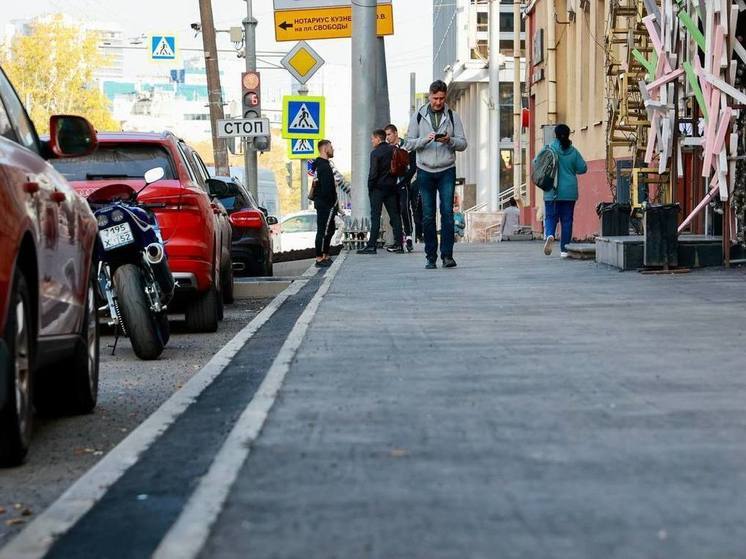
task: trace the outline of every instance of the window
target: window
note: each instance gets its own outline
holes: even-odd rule
[[[2,70],[0,70],[0,95],[7,111],[6,116],[15,130],[15,138],[11,138],[34,152],[39,153],[39,147],[38,138],[33,124],[29,118],[15,91]]]
[[[180,154],[182,160],[188,172],[191,181],[197,183],[197,178],[193,169],[189,161],[189,157],[187,156],[183,146],[183,142],[177,142],[177,148]],[[203,188],[207,188],[204,186],[203,184]]]
[[[81,157],[62,159],[51,159],[51,163],[67,180],[78,181],[101,179],[129,178],[142,179],[146,171],[161,166],[164,170],[164,179],[171,180],[176,178],[172,162],[168,152],[161,146],[152,144],[118,143],[100,143],[98,148],[94,153]]]
[[[12,141],[17,142],[17,138],[13,129],[11,125],[10,120],[4,106],[0,100],[0,135]]]
[[[305,215],[291,218],[282,223],[282,232],[286,233],[312,232],[316,230],[316,216],[312,215]]]

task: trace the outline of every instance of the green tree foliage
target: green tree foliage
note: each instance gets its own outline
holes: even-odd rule
[[[107,97],[95,84],[94,72],[107,65],[107,57],[98,49],[99,38],[97,33],[84,31],[80,27],[67,24],[60,14],[32,22],[30,35],[15,35],[10,44],[0,50],[0,63],[23,101],[29,104],[30,115],[40,133],[47,133],[49,128],[49,117],[54,114],[76,114],[86,117],[99,130],[120,130],[119,123],[113,118]]]

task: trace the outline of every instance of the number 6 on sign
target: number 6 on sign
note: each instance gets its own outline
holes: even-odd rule
[[[282,137],[289,139],[314,139],[318,140],[323,139],[325,114],[325,97],[293,96],[284,96],[283,101],[283,124]]]

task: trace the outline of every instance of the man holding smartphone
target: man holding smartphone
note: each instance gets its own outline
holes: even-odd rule
[[[444,267],[448,268],[457,267],[453,256],[454,234],[454,218],[453,209],[456,173],[455,164],[457,151],[463,151],[468,147],[461,119],[446,103],[447,85],[439,79],[429,86],[429,103],[421,107],[413,116],[410,122],[407,135],[406,148],[417,153],[418,181],[423,209],[423,228],[427,269],[437,269],[438,243],[436,228],[436,194],[439,199],[441,218],[441,234],[440,253]]]

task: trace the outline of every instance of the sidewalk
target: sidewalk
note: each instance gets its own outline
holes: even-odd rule
[[[743,271],[706,270],[678,276],[648,276],[618,272],[591,263],[545,258],[538,243],[505,243],[498,245],[456,245],[457,270],[425,271],[423,255],[350,256],[343,264],[311,324],[258,441],[254,445],[201,557],[370,558],[742,557],[746,538],[746,436],[746,377],[744,371],[746,312],[746,275]]]

